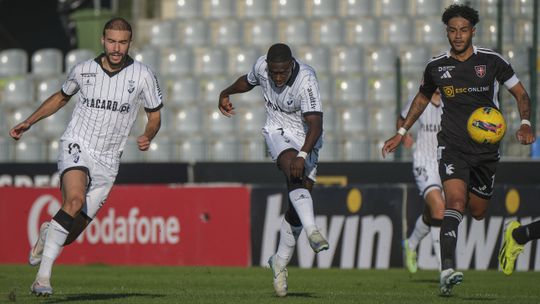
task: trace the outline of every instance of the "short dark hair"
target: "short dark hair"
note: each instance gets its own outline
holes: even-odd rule
[[[126,31],[130,32],[130,38],[132,35],[132,29],[130,23],[126,20],[122,18],[118,17],[117,17],[110,19],[105,25],[103,29],[103,36],[105,36],[106,29],[107,30],[113,30]]]
[[[457,17],[461,17],[467,20],[474,26],[479,22],[479,16],[478,11],[471,7],[467,4],[453,4],[446,8],[442,16],[442,22],[446,25],[448,25],[450,19]]]
[[[280,43],[279,43],[272,45],[269,49],[267,55],[267,61],[270,62],[278,63],[291,61],[293,59],[291,49],[286,44]]]

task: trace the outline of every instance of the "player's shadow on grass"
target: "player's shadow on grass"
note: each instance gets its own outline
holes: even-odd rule
[[[158,294],[130,293],[112,293],[108,294],[102,293],[85,293],[83,294],[73,294],[67,295],[62,298],[52,298],[48,299],[45,303],[49,304],[58,303],[64,303],[80,301],[85,301],[92,302],[90,301],[112,300],[125,299],[134,297],[138,297],[151,299],[163,297],[166,295]],[[53,295],[53,297],[58,297],[61,295]]]
[[[295,292],[291,293],[287,293],[287,297],[304,298],[316,298],[318,297],[310,293],[300,292]]]

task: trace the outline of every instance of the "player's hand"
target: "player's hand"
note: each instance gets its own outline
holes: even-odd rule
[[[233,105],[232,104],[229,99],[229,97],[228,95],[220,94],[218,105],[218,107],[222,114],[228,117],[230,117],[235,114]]]
[[[139,150],[143,151],[147,151],[149,149],[151,141],[150,140],[147,136],[143,135],[142,135],[137,138],[137,142]]]
[[[516,133],[516,137],[519,142],[524,145],[528,145],[534,143],[536,138],[533,130],[532,127],[526,124],[522,124]]]
[[[31,124],[25,121],[23,121],[11,129],[9,133],[12,138],[16,140],[18,140],[22,137],[23,133],[30,129],[31,125]]]
[[[303,176],[305,163],[305,159],[301,157],[295,157],[291,162],[290,169],[291,177],[294,178],[302,178]]]
[[[395,134],[394,136],[386,141],[382,149],[382,154],[383,158],[386,158],[386,155],[395,151],[400,144],[403,138],[403,136],[399,134]]]
[[[412,147],[414,143],[414,140],[411,134],[407,133],[404,137],[403,135],[402,143],[403,141],[403,146],[408,149]]]

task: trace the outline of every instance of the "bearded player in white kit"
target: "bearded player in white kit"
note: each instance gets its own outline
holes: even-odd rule
[[[60,174],[63,203],[61,208],[51,221],[42,223],[38,240],[30,252],[29,261],[30,265],[40,265],[34,282],[31,286],[31,292],[37,295],[50,296],[53,292],[50,281],[53,264],[64,246],[74,241],[96,215],[105,202],[118,172],[120,157],[140,107],[144,106],[148,119],[144,133],[137,138],[138,149],[145,152],[160,128],[161,120],[162,95],[155,75],[147,66],[132,59],[128,54],[132,36],[131,25],[123,18],[113,18],[105,24],[102,39],[104,53],[94,59],[77,64],[70,72],[60,91],[50,97],[32,114],[25,120],[10,130],[10,134],[16,141],[38,121],[53,114],[65,105],[76,92],[80,95],[67,128],[60,140],[58,167]]]
[[[266,55],[259,58],[249,73],[240,77],[230,86],[221,92],[218,105],[219,109],[225,116],[230,117],[234,114],[234,109],[229,99],[230,95],[249,91],[256,86],[261,87],[265,101],[267,119],[262,131],[269,153],[286,178],[289,195],[289,204],[280,229],[280,239],[277,253],[270,257],[268,262],[273,272],[274,288],[278,296],[286,296],[288,288],[286,267],[294,252],[297,240],[304,227],[311,247],[316,253],[329,248],[328,243],[319,231],[315,224],[312,198],[310,193],[315,181],[319,150],[322,146],[322,108],[317,78],[313,68],[294,59],[291,50],[287,45],[279,43],[271,46]]]

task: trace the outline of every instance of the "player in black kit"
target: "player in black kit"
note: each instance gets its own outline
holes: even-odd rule
[[[423,112],[435,90],[439,87],[444,106],[441,118],[441,130],[438,134],[439,173],[443,182],[446,206],[440,233],[441,257],[440,291],[442,295],[450,295],[453,286],[462,282],[464,274],[455,270],[455,252],[457,240],[458,227],[467,206],[474,219],[484,219],[489,201],[492,195],[496,169],[499,159],[499,144],[477,144],[469,136],[466,129],[467,119],[474,110],[480,107],[498,107],[497,93],[499,84],[503,84],[516,99],[521,119],[521,125],[516,134],[518,141],[525,145],[533,143],[536,139],[530,122],[531,106],[529,96],[508,62],[502,56],[491,50],[477,47],[472,44],[472,39],[475,33],[475,26],[479,20],[478,11],[464,4],[455,4],[447,7],[442,16],[442,21],[446,26],[447,36],[451,49],[445,53],[431,59],[426,66],[422,83],[410,109],[403,125],[393,137],[386,141],[382,149],[383,156],[395,150],[400,144],[405,134]]]

